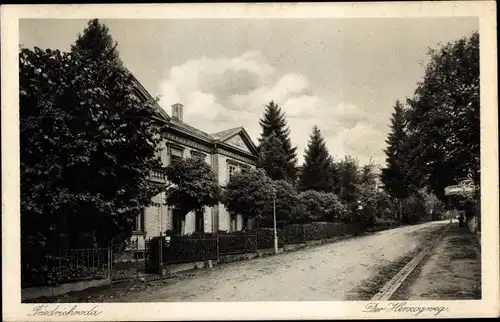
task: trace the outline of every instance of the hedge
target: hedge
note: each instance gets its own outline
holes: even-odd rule
[[[302,243],[306,241],[317,240],[337,237],[346,235],[348,232],[348,225],[341,223],[316,222],[302,225],[298,224],[294,225],[289,225],[284,227],[284,239],[286,243],[291,244],[295,244]]]

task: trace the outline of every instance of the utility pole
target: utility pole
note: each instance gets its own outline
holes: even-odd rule
[[[277,254],[278,252],[278,240],[277,236],[276,217],[276,190],[273,186],[273,213],[274,231],[274,253]]]

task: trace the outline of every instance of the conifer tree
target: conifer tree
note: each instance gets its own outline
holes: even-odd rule
[[[284,149],[282,142],[276,135],[273,131],[271,135],[264,139],[261,144],[259,151],[260,156],[258,162],[258,167],[264,169],[269,177],[273,180],[284,180],[288,178],[287,168],[288,164],[287,156]]]
[[[410,186],[408,183],[405,162],[404,150],[407,143],[407,136],[405,130],[405,121],[404,108],[398,99],[395,104],[391,119],[391,131],[386,139],[387,147],[384,151],[386,155],[386,167],[382,169],[381,179],[385,186],[386,191],[394,198],[398,200],[400,216],[401,218],[401,200],[407,197],[410,193]]]
[[[318,127],[314,125],[304,156],[304,164],[299,183],[299,187],[301,191],[312,190],[323,192],[332,192],[333,188],[331,173],[332,174],[333,161],[328,151],[323,137]]]
[[[406,142],[407,138],[405,130],[405,119],[403,106],[398,99],[395,104],[391,119],[391,131],[386,139],[387,147],[384,151],[386,155],[386,167],[382,171],[381,178],[385,186],[387,191],[392,197],[400,199],[408,196],[409,188],[407,185],[404,170],[404,159],[403,155],[404,151],[404,145]]]
[[[283,165],[283,170],[286,175],[286,180],[293,181],[296,179],[296,166],[297,160],[296,151],[296,147],[293,147],[290,139],[290,130],[287,124],[285,114],[275,102],[271,101],[267,106],[263,118],[259,120],[262,130],[261,136],[259,140],[259,149],[266,140],[268,138],[273,134],[281,141],[286,159],[286,164]],[[270,169],[266,169],[267,174],[274,171]],[[268,158],[264,155],[261,154],[264,158]]]

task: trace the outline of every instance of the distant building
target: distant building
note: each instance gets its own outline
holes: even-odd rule
[[[183,104],[173,104],[170,116],[158,105],[156,107],[158,111],[157,116],[159,120],[166,123],[167,127],[161,147],[160,157],[164,168],[182,159],[196,156],[204,159],[218,176],[219,184],[225,187],[232,175],[247,168],[255,168],[258,156],[256,147],[244,127],[237,127],[210,134],[204,132],[184,122],[183,118],[184,108]],[[153,205],[144,209],[137,217],[133,239],[139,241],[139,247],[144,245],[144,240],[153,237],[158,236],[169,229],[181,234],[189,234],[194,232],[241,231],[245,224],[241,215],[231,216],[222,204],[213,207],[207,208],[202,212],[193,212],[188,214],[185,219],[174,209],[165,205],[165,193],[163,192],[153,198]],[[151,180],[166,185],[167,180],[163,169],[159,169],[151,174]],[[137,95],[145,100],[151,99],[150,95],[138,81],[136,81]]]
[[[374,164],[373,169],[376,175],[375,180],[375,187],[376,191],[380,192],[385,191],[385,186],[381,179],[381,175],[382,171],[381,170],[381,166],[377,165],[375,165]]]

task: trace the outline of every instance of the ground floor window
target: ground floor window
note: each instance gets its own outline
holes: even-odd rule
[[[179,210],[174,208],[172,211],[173,217],[173,226],[172,228],[176,233],[181,234],[182,232],[182,222],[183,220],[182,215]]]
[[[144,222],[144,215],[145,211],[144,209],[139,212],[135,218],[134,216],[133,225],[133,231],[136,232],[143,232],[145,231]]]
[[[204,232],[204,212],[202,211],[196,211],[195,216],[195,231],[198,232]]]
[[[233,232],[237,230],[237,217],[235,215],[231,215],[230,220],[230,231]]]

